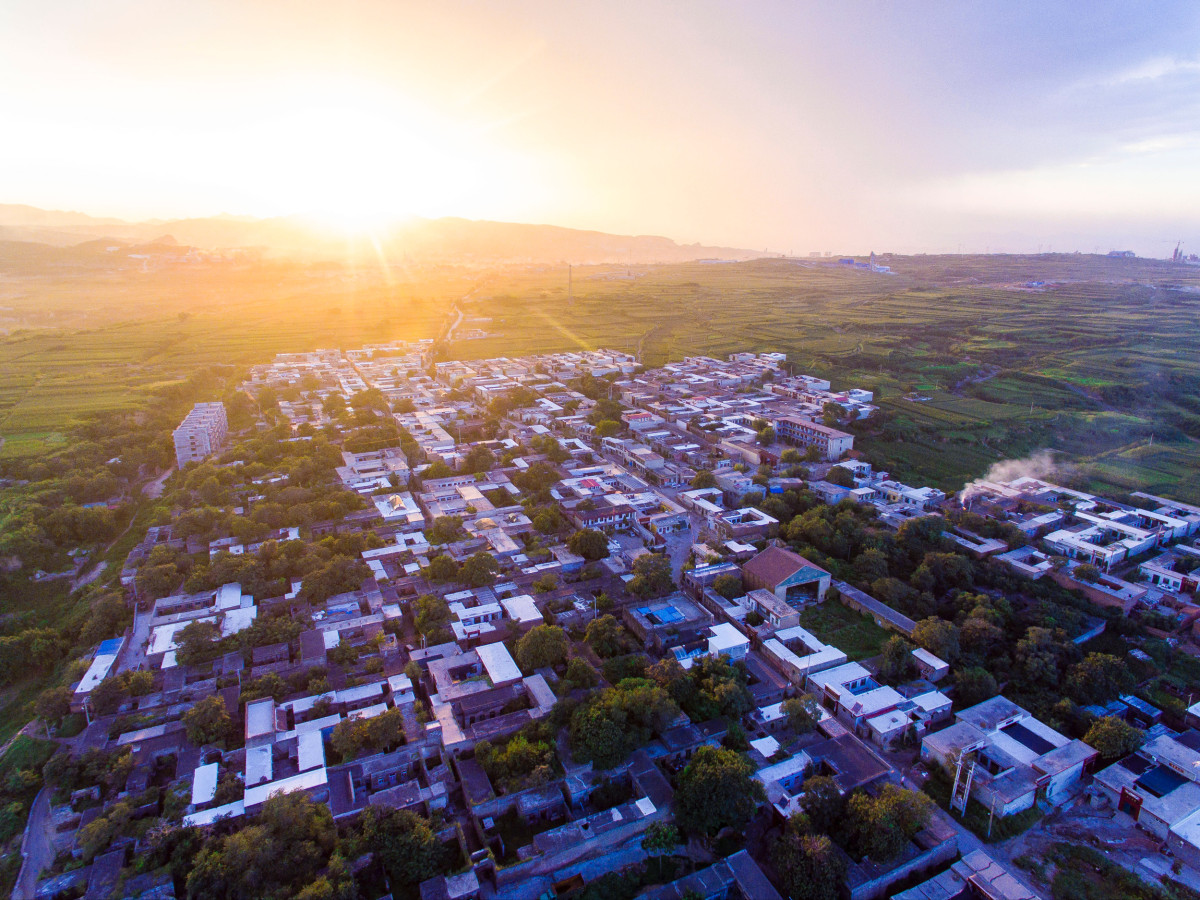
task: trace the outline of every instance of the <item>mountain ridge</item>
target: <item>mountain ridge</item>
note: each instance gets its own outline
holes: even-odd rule
[[[390,262],[409,260],[436,261],[554,263],[647,263],[682,262],[706,258],[750,259],[764,255],[747,249],[698,244],[682,244],[661,235],[625,235],[546,224],[506,222],[449,217],[432,219],[416,218],[363,234],[340,234],[302,215],[256,219],[226,214],[208,217],[133,222],[121,219],[96,217],[80,212],[46,210],[22,204],[0,204],[0,240],[25,241],[63,247],[101,240],[141,244],[158,243],[169,237],[180,245],[206,250],[255,249],[271,255],[323,259],[384,257]]]

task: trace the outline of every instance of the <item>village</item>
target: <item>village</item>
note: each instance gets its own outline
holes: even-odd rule
[[[562,898],[627,870],[671,872],[637,884],[647,898],[798,897],[819,872],[836,872],[833,897],[1018,900],[1048,895],[1038,879],[1061,840],[1099,833],[1120,865],[1140,877],[1200,885],[1200,700],[1179,696],[1161,672],[1194,658],[1200,621],[1200,508],[1145,494],[1112,500],[1032,475],[975,483],[959,495],[897,480],[854,448],[853,424],[877,413],[872,394],[799,372],[779,352],[692,358],[647,370],[630,354],[602,350],[468,361],[438,360],[433,341],[279,355],[242,385],[249,425],[235,430],[222,403],[199,404],[174,434],[178,469],[164,484],[176,514],[151,524],[121,571],[133,625],[99,644],[69,698],[87,725],[52,761],[58,785],[27,825],[48,835],[36,897],[177,897],[170,859],[184,832],[219,848],[290,796],[324,807],[341,834],[402,813],[432,835],[432,865],[396,865],[376,846],[345,861],[364,896],[453,900]]]

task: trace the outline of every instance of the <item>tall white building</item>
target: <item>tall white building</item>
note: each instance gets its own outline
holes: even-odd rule
[[[221,402],[197,403],[173,433],[178,467],[183,468],[187,463],[201,460],[211,455],[223,446],[227,436],[228,428],[225,408]]]

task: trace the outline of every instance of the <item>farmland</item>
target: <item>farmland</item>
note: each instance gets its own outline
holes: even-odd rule
[[[741,263],[575,267],[569,298],[566,265],[475,269],[446,266],[412,270],[257,262],[33,273],[9,272],[0,282],[0,324],[10,330],[0,342],[0,456],[27,455],[60,446],[66,430],[93,414],[144,406],[159,388],[209,365],[247,366],[280,352],[437,336],[457,301],[466,318],[458,333],[484,332],[487,336],[453,341],[443,352],[449,357],[468,358],[606,346],[636,352],[646,366],[697,354],[720,356],[740,350],[781,350],[801,369],[830,378],[836,386],[874,389],[881,413],[857,428],[856,446],[896,475],[954,490],[998,461],[1046,448],[1061,451],[1069,479],[1113,493],[1142,489],[1200,502],[1200,270],[1161,262],[1072,255],[1027,257],[882,257],[894,273],[882,274],[816,260],[766,259]]]
[[[603,346],[638,352],[646,366],[695,354],[720,356],[739,350],[782,350],[803,370],[830,378],[836,386],[874,389],[882,414],[858,428],[857,446],[895,474],[954,490],[998,461],[1046,448],[1061,451],[1071,468],[1064,475],[1096,489],[1117,492],[1144,489],[1200,501],[1200,346],[1194,338],[1200,319],[1200,270],[1153,261],[1049,254],[1035,257],[884,257],[894,275],[812,261],[776,260],[663,267],[576,269],[569,303],[564,269],[547,269],[507,279],[502,289],[481,290],[464,309],[490,336],[454,344],[450,355],[467,357]]]

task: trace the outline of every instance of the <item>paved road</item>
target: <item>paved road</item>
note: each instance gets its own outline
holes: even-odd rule
[[[145,664],[145,652],[150,634],[149,626],[152,615],[152,603],[151,608],[144,611],[140,609],[136,612],[131,634],[119,654],[116,667],[118,673],[137,669]]]
[[[32,805],[21,849],[23,863],[12,896],[16,900],[33,900],[39,874],[52,864],[56,855],[51,837],[52,827],[50,819],[51,807],[50,800],[52,792],[48,786],[43,786]]]

